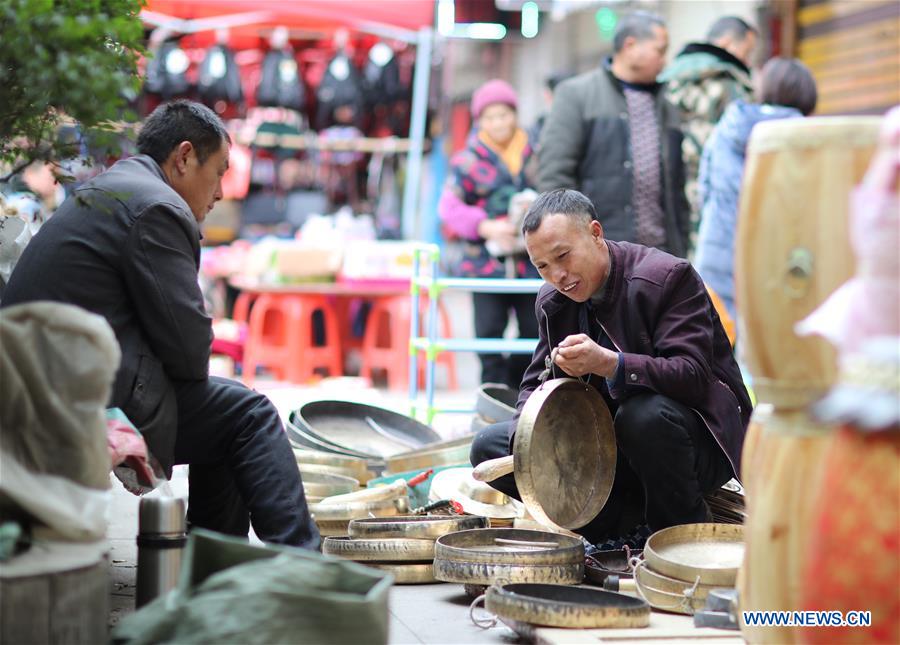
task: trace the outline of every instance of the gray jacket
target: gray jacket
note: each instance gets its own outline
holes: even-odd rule
[[[123,352],[109,406],[120,407],[143,434],[152,452],[169,474],[172,465],[178,413],[173,381],[206,379],[212,338],[211,320],[206,314],[197,278],[200,253],[200,229],[186,202],[169,185],[159,166],[148,156],[141,155],[118,162],[107,171],[82,186],[62,204],[25,249],[3,295],[3,306],[38,300],[50,300],[73,304],[105,317],[113,329]]]
[[[633,179],[628,111],[621,85],[613,75],[608,60],[600,68],[565,81],[557,87],[551,112],[543,128],[539,150],[539,188],[541,192],[558,188],[575,188],[586,194],[593,202],[607,239],[636,242],[636,222],[632,204]],[[684,191],[684,168],[681,154],[682,136],[678,112],[665,98],[660,85],[655,91],[657,119],[661,129],[660,133],[663,186],[663,205],[668,251],[682,257],[686,254],[689,229],[689,208]]]

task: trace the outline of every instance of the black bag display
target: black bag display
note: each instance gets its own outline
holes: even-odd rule
[[[318,108],[316,123],[317,129],[321,130],[334,124],[333,113],[336,108],[343,106],[350,106],[354,112],[354,120],[358,122],[362,112],[364,102],[362,78],[351,60],[343,51],[339,51],[329,63],[316,93]]]
[[[188,93],[191,87],[186,75],[189,64],[189,59],[177,41],[165,41],[156,51],[153,57],[148,61],[144,88],[145,92],[159,95],[165,100],[184,95]]]
[[[256,99],[258,106],[287,108],[303,112],[305,105],[305,89],[298,68],[297,63],[291,51],[286,49],[280,50],[270,50],[266,55],[262,64],[262,71],[259,85],[257,89]]]
[[[386,106],[402,98],[406,89],[400,81],[400,70],[394,52],[386,43],[378,42],[370,49],[363,72],[365,83],[367,101],[370,106]]]
[[[209,49],[201,65],[198,83],[198,92],[201,100],[212,108],[219,101],[235,104],[243,102],[243,94],[239,69],[235,62],[233,52],[226,46],[217,44]]]

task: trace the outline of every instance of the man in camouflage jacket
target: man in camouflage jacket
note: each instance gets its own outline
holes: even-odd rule
[[[757,38],[757,30],[738,17],[726,16],[716,21],[709,30],[706,43],[688,43],[658,79],[666,84],[668,100],[682,112],[684,137],[682,147],[685,170],[685,189],[691,208],[690,252],[694,249],[699,223],[700,208],[697,184],[700,156],[707,139],[727,106],[736,99],[750,100],[753,92],[749,64]]]

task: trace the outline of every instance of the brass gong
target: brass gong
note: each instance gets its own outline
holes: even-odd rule
[[[583,527],[598,515],[607,501],[614,481],[616,461],[616,444],[612,418],[600,393],[591,386],[577,379],[563,378],[548,381],[534,390],[524,405],[517,425],[512,456],[488,461],[478,465],[473,474],[477,480],[490,481],[514,471],[517,486],[526,508],[537,521],[571,529]]]

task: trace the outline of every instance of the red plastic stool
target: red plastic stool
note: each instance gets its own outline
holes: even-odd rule
[[[371,379],[373,370],[380,369],[385,370],[389,389],[402,389],[408,387],[409,371],[409,347],[411,304],[409,296],[376,297],[368,316],[362,349],[362,362],[360,375]],[[437,355],[437,363],[447,368],[449,389],[458,389],[455,356],[447,351]],[[439,326],[441,337],[452,337],[452,330],[449,317],[443,305],[439,302]],[[424,380],[424,361],[420,361],[420,382]]]
[[[243,356],[244,382],[252,383],[257,366],[263,365],[272,370],[279,379],[301,384],[311,379],[316,368],[326,368],[332,377],[342,374],[342,358],[340,336],[337,317],[327,297],[323,295],[307,294],[260,294],[250,311],[248,333]],[[325,345],[314,345],[313,313],[318,310],[324,315]]]
[[[247,323],[249,319],[249,313],[253,302],[256,298],[258,294],[248,291],[242,291],[237,297],[233,306],[232,319],[239,323]]]

